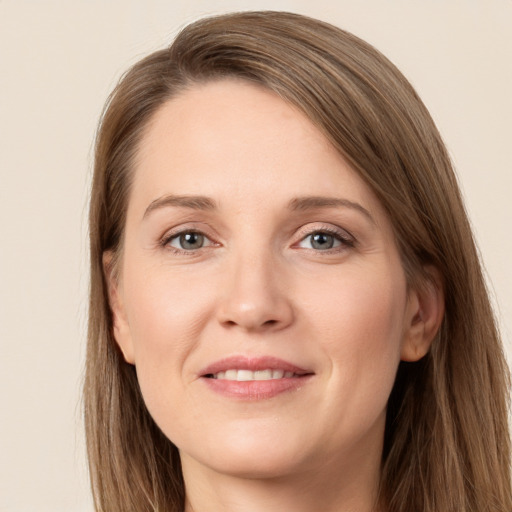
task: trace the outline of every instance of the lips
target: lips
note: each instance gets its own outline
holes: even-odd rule
[[[253,371],[245,369],[231,369],[213,374],[211,378],[217,379],[235,381],[258,381],[287,378],[296,377],[300,375],[293,372],[280,369],[270,369]]]
[[[287,391],[298,390],[313,376],[314,372],[297,366],[291,363],[278,358],[263,356],[256,357],[234,356],[217,361],[200,371],[201,380],[207,385],[209,389],[219,394],[233,398],[254,400],[271,398]]]

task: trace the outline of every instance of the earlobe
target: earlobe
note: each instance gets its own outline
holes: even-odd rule
[[[438,270],[434,267],[428,265],[425,269],[429,277],[418,289],[411,290],[409,294],[406,314],[404,335],[401,353],[401,360],[412,362],[417,361],[426,355],[441,325],[444,314],[444,295],[442,278]]]
[[[135,364],[133,345],[128,321],[127,321],[119,278],[115,275],[113,262],[114,256],[110,250],[103,253],[103,269],[108,291],[109,303],[112,313],[114,338],[122,353],[126,362],[130,364]]]

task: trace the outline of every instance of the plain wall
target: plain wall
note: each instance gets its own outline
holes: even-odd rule
[[[262,1],[80,0],[0,0],[0,505],[0,512],[59,512],[92,511],[84,456],[80,395],[86,331],[87,275],[86,207],[91,172],[92,142],[103,102],[123,71],[145,54],[168,43],[179,28],[202,15],[242,9],[271,9],[296,11],[329,21],[369,41],[394,61],[416,87],[438,125],[455,163],[495,299],[509,359],[512,355],[512,273],[510,269],[512,249],[512,126],[512,2],[507,0],[428,1],[368,0]]]

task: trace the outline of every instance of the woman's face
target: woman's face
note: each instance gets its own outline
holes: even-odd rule
[[[109,284],[115,320],[115,335],[127,361],[134,364],[147,407],[159,427],[180,450],[185,472],[197,468],[252,477],[284,475],[299,471],[379,467],[386,407],[399,361],[411,352],[411,329],[419,308],[413,292],[409,293],[388,216],[372,192],[306,117],[272,93],[241,81],[227,80],[196,86],[164,105],[156,114],[141,141],[129,203],[119,281]]]

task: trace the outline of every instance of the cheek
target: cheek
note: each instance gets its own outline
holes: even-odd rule
[[[212,287],[207,285],[205,280],[197,279],[173,268],[155,267],[131,271],[131,280],[125,284],[125,291],[128,317],[136,354],[140,357],[148,357],[152,354],[156,359],[163,353],[175,352],[179,354],[187,350],[197,339],[210,315]]]
[[[379,347],[383,350],[399,345],[402,336],[406,298],[406,283],[401,271],[392,272],[389,267],[381,268],[361,268],[343,269],[327,278],[317,280],[313,290],[309,285],[303,292],[305,310],[311,311],[310,318],[316,318],[328,335],[324,340],[334,348],[342,346],[336,340],[354,341],[354,348],[364,350]]]
[[[186,384],[191,382],[195,376],[190,372],[187,363],[191,355],[200,344],[201,336],[211,315],[212,291],[215,287],[207,286],[205,280],[193,280],[184,273],[178,274],[174,269],[134,267],[124,274],[131,277],[124,284],[127,314],[134,350],[138,380],[146,405],[157,423],[171,423],[174,407],[186,398]]]
[[[331,396],[343,396],[345,401],[354,401],[354,411],[366,403],[369,407],[384,408],[394,381],[400,358],[400,351],[403,337],[406,290],[405,280],[401,273],[386,269],[361,272],[356,269],[351,272],[344,271],[336,280],[336,276],[326,281],[329,285],[316,287],[314,299],[308,302],[305,309],[310,311],[309,324],[318,334],[319,344],[329,359],[330,369],[330,385],[338,389]]]

